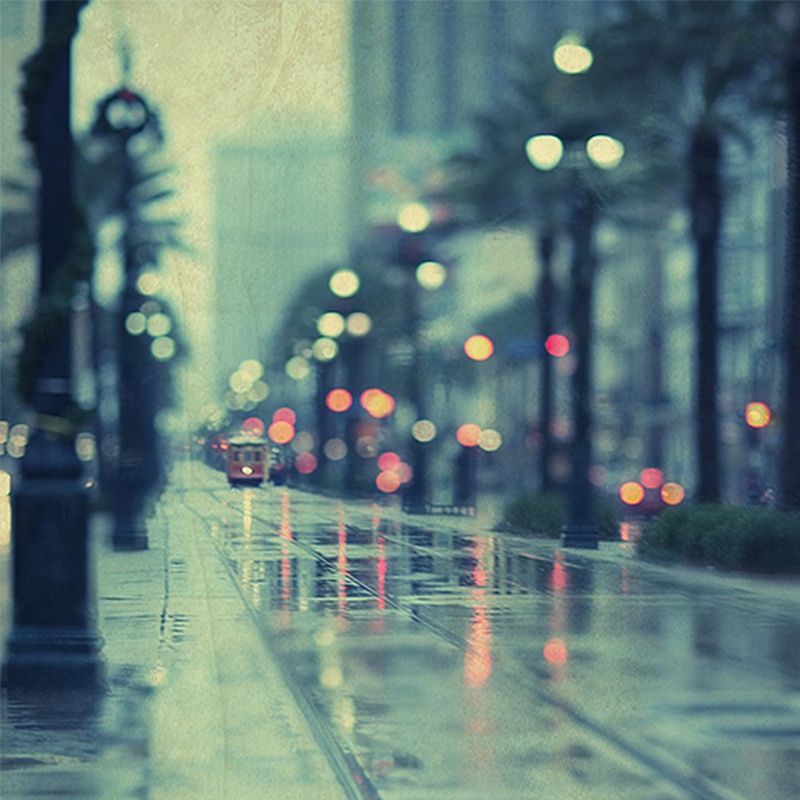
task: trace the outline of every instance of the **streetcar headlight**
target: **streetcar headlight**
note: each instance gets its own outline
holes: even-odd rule
[[[246,475],[249,475],[253,473],[253,469],[249,466],[244,466],[242,469],[242,473]]]

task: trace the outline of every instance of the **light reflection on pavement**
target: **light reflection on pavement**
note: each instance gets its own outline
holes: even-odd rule
[[[231,490],[218,483],[215,491],[186,492],[184,502],[207,523],[275,653],[344,752],[356,759],[378,796],[386,798],[629,798],[639,800],[678,798],[800,798],[800,655],[799,590],[783,594],[778,602],[723,580],[676,580],[683,573],[654,569],[615,551],[610,558],[468,527],[466,521],[407,517],[371,503],[345,504],[283,488]]]

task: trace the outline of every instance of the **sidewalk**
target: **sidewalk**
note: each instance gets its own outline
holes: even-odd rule
[[[74,696],[59,699],[58,706],[31,708],[4,701],[0,796],[7,800],[58,795],[79,798],[150,798],[154,800],[246,800],[264,797],[333,800],[346,796],[221,561],[213,543],[184,511],[168,488],[149,527],[149,551],[115,553],[109,543],[107,521],[96,519],[93,532],[97,580],[98,628],[105,641],[103,652],[107,667],[108,692],[100,698]]]

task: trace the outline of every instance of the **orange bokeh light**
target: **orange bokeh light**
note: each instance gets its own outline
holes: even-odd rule
[[[553,334],[548,336],[545,342],[545,349],[548,354],[554,357],[561,357],[565,356],[569,353],[570,347],[569,341],[566,336],[559,334]]]
[[[296,415],[294,411],[287,407],[283,407],[276,410],[273,415],[273,422],[286,422],[293,426],[296,424]]]
[[[560,638],[554,637],[547,641],[544,648],[544,658],[550,663],[556,665],[561,665],[565,664],[568,658],[568,650],[564,641]]]
[[[668,505],[677,505],[681,503],[685,496],[685,492],[683,488],[679,483],[673,482],[666,482],[661,488],[661,497],[664,503]]]
[[[479,444],[482,434],[482,430],[477,424],[471,423],[465,423],[459,427],[456,433],[457,442],[466,447],[474,447]]]
[[[484,335],[473,335],[468,338],[464,346],[464,351],[469,358],[476,361],[484,361],[491,357],[494,351],[494,345],[491,339]]]
[[[381,471],[376,479],[377,488],[382,492],[387,493],[391,493],[397,490],[400,486],[402,482],[400,477],[395,471]]]
[[[664,480],[663,472],[656,468],[645,468],[640,474],[640,482],[645,488],[652,489],[657,489],[663,484]]]
[[[339,413],[346,411],[352,406],[352,396],[350,392],[345,389],[333,389],[326,395],[326,406],[332,411]]]
[[[635,505],[641,502],[645,496],[645,489],[641,484],[635,481],[629,481],[622,485],[619,492],[621,500],[628,505]]]
[[[289,422],[283,420],[273,421],[268,430],[268,435],[271,440],[277,444],[285,444],[291,441],[295,433],[294,425]]]
[[[745,417],[747,425],[753,428],[762,428],[767,426],[771,419],[771,409],[765,403],[759,402],[751,402],[746,405]]]
[[[377,418],[384,418],[389,416],[394,409],[395,402],[391,395],[377,388],[364,390],[360,398],[360,403],[370,416]]]

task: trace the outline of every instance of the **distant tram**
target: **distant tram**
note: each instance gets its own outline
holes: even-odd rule
[[[266,441],[257,437],[245,435],[239,435],[229,439],[226,454],[226,472],[229,483],[233,486],[243,484],[259,485],[265,480],[265,470],[268,474],[269,450]]]

